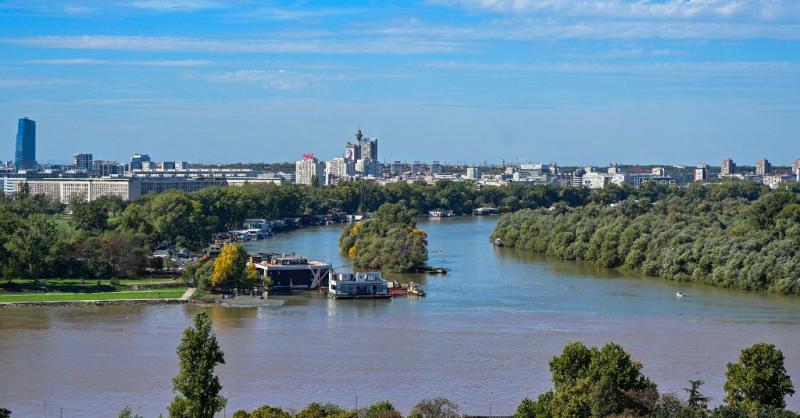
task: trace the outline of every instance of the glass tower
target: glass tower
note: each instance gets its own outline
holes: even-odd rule
[[[36,122],[26,117],[19,120],[18,127],[18,131],[16,139],[15,168],[18,170],[29,170],[36,169]]]

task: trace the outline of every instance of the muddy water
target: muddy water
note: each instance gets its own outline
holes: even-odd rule
[[[267,403],[297,409],[312,401],[333,402],[349,407],[362,405],[390,398],[405,413],[422,397],[445,396],[461,405],[465,413],[483,414],[511,414],[520,400],[550,388],[547,361],[567,343],[578,339],[594,345],[616,340],[644,364],[644,371],[663,391],[680,393],[688,379],[703,379],[715,403],[722,399],[725,364],[735,360],[740,349],[758,341],[772,341],[785,351],[788,372],[800,383],[800,299],[681,284],[600,270],[586,264],[558,262],[508,249],[494,249],[487,240],[496,219],[469,218],[420,223],[429,234],[431,264],[450,269],[448,276],[400,275],[399,280],[421,282],[428,292],[427,298],[371,301],[331,301],[313,294],[291,296],[282,308],[203,308],[174,305],[61,308],[0,309],[0,404],[21,417],[42,417],[45,399],[49,416],[79,417],[113,417],[127,404],[148,418],[163,413],[171,398],[170,380],[177,370],[175,348],[183,330],[200,309],[209,309],[228,362],[218,369],[229,404],[224,414]],[[348,264],[335,249],[340,226],[300,230],[248,245],[250,250],[294,252],[341,266]],[[789,399],[789,406],[800,410],[800,399]],[[688,294],[683,300],[674,298],[676,290]]]

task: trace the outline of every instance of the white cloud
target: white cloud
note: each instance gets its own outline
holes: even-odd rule
[[[726,19],[763,20],[800,19],[800,2],[793,0],[431,0],[430,3],[463,7],[472,10],[483,10],[497,13],[516,14],[536,14],[581,17],[597,17],[619,19]]]
[[[441,25],[413,21],[393,26],[377,27],[364,27],[361,31],[379,36],[413,36],[444,41],[512,40],[516,41],[535,40],[596,39],[656,39],[679,40],[704,40],[713,39],[734,40],[760,38],[765,39],[796,40],[800,39],[800,24],[724,22],[685,21],[603,20],[580,20],[556,18],[530,17],[508,17],[490,20],[473,25]]]
[[[192,11],[208,9],[213,9],[225,7],[225,4],[217,1],[203,0],[136,0],[127,3],[127,6],[138,9],[161,11]],[[124,3],[120,5],[125,5]]]
[[[37,87],[49,87],[71,85],[84,84],[84,81],[52,78],[0,78],[0,88],[14,88]]]
[[[219,74],[201,75],[202,76],[193,75],[187,75],[187,78],[199,79],[203,79],[214,82],[229,83],[237,83],[252,84],[263,88],[279,90],[294,90],[303,88],[313,82],[318,81],[321,77],[313,75],[284,70],[238,70]]]
[[[212,62],[205,60],[106,60],[82,58],[74,58],[72,59],[51,59],[31,60],[23,62],[24,64],[47,65],[106,65],[129,66],[160,67],[195,67],[208,66]]]
[[[237,17],[272,20],[299,20],[318,19],[328,17],[354,14],[363,12],[363,9],[349,8],[310,8],[304,9],[294,8],[262,7],[249,11],[233,14],[232,16]]]
[[[170,51],[232,53],[320,53],[343,54],[366,53],[407,54],[454,52],[460,45],[456,41],[431,40],[415,37],[392,36],[388,37],[373,37],[368,39],[342,40],[326,38],[308,39],[282,38],[260,39],[210,39],[202,38],[89,35],[81,36],[39,36],[1,39],[0,44],[7,44],[46,48],[97,50],[114,50],[164,52]]]
[[[747,77],[766,74],[796,77],[800,74],[800,63],[784,61],[740,61],[670,62],[631,64],[585,63],[503,63],[487,63],[463,61],[430,61],[417,64],[419,67],[436,69],[509,73],[509,72],[603,74],[655,76],[685,77],[706,76],[736,76]]]

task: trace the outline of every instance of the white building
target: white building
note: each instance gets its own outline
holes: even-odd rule
[[[694,173],[694,182],[701,182],[705,183],[710,181],[710,166],[703,164],[696,166]]]
[[[341,179],[351,177],[355,175],[355,165],[352,160],[341,157],[336,157],[326,162],[325,173],[325,184],[328,185],[335,183],[335,179]]]
[[[583,186],[593,189],[601,189],[610,184],[614,184],[620,186],[626,183],[631,183],[633,178],[629,175],[624,173],[612,173],[586,172],[581,179]]]
[[[476,180],[481,178],[481,169],[478,167],[467,167],[466,172],[466,178],[469,179]]]
[[[22,184],[27,184],[29,193],[43,195],[59,200],[62,204],[68,204],[72,198],[79,197],[86,201],[92,201],[102,196],[117,196],[125,200],[132,200],[138,198],[142,193],[142,185],[140,180],[122,178],[110,179],[87,178],[89,179],[21,179],[15,183],[15,193],[21,189]]]
[[[360,159],[356,161],[355,171],[364,175],[367,176],[379,177],[382,176],[382,164],[376,161],[369,159]]]
[[[323,185],[325,178],[324,174],[325,170],[325,164],[316,159],[313,154],[305,154],[301,160],[296,161],[295,170],[295,183],[298,184],[313,185],[316,180],[317,185]]]

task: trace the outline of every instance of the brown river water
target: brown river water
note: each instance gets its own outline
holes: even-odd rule
[[[617,341],[644,364],[644,372],[665,392],[681,393],[688,379],[703,379],[714,404],[722,401],[725,365],[736,360],[739,350],[758,341],[771,341],[784,351],[788,372],[800,387],[800,298],[742,292],[622,274],[581,263],[561,262],[508,249],[493,248],[488,239],[497,218],[463,218],[419,223],[428,232],[431,264],[450,269],[448,276],[402,275],[392,277],[424,284],[429,296],[418,299],[331,301],[314,293],[289,296],[283,308],[232,308],[173,305],[27,308],[0,309],[0,407],[10,408],[16,417],[35,417],[46,416],[83,417],[113,417],[127,404],[146,418],[163,414],[172,397],[171,380],[177,370],[176,347],[183,331],[202,308],[210,312],[227,361],[218,370],[229,405],[219,416],[231,416],[234,410],[268,404],[298,409],[311,402],[333,402],[349,408],[388,399],[405,414],[421,398],[444,396],[461,405],[463,413],[509,415],[525,396],[533,397],[551,387],[547,362],[568,342],[579,340],[594,345]],[[343,266],[349,263],[336,250],[340,225],[299,230],[247,244],[249,251],[290,251]],[[800,410],[800,395],[788,401],[790,408]],[[688,295],[680,300],[674,296],[676,290]]]

